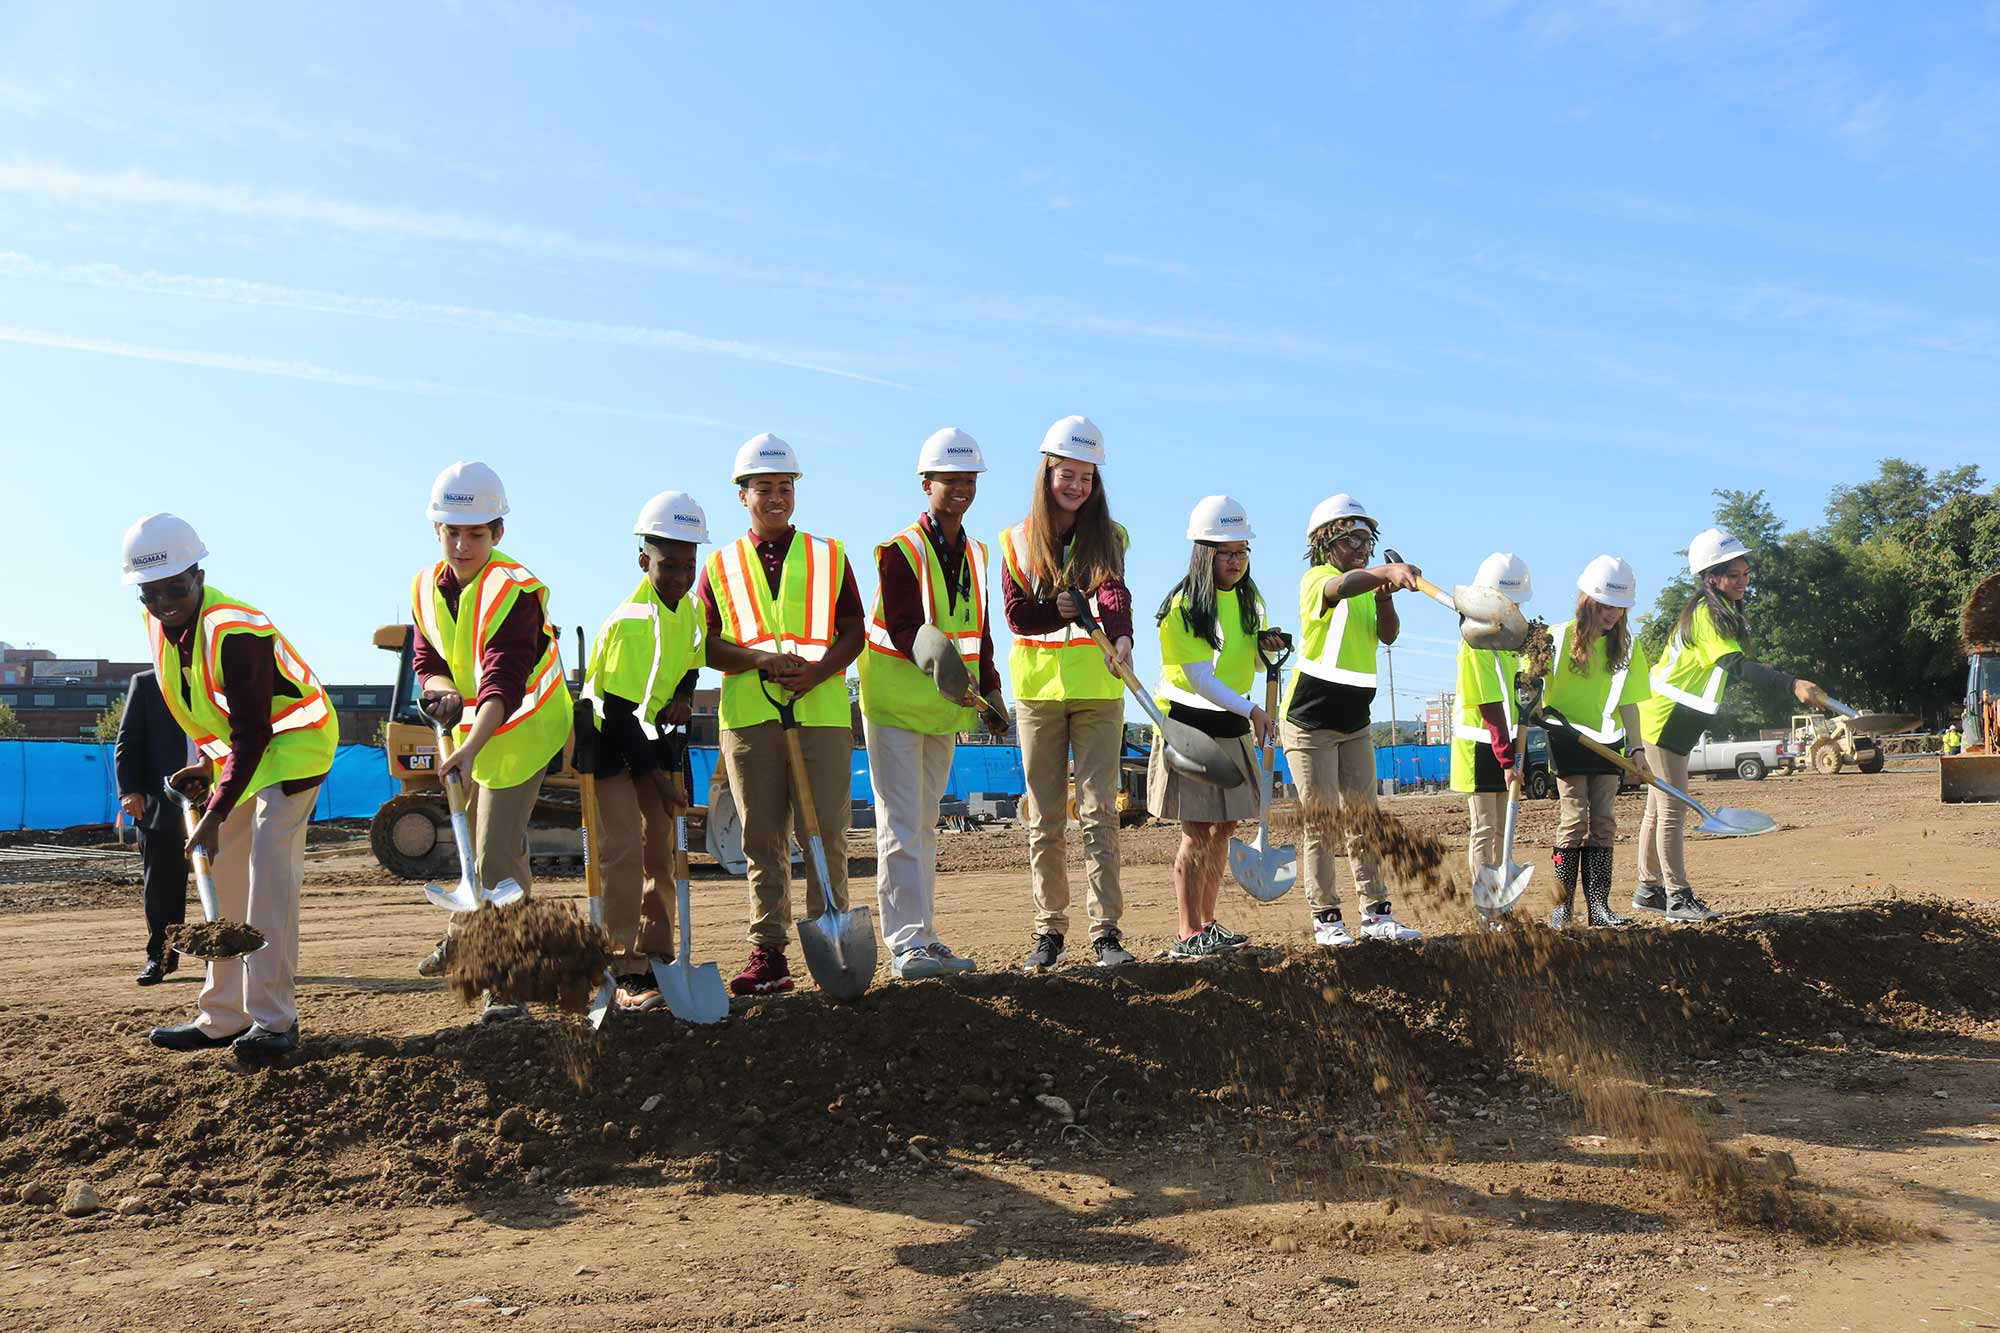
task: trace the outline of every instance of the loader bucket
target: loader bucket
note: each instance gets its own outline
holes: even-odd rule
[[[1940,802],[1951,804],[2000,802],[2000,754],[1981,753],[1939,757]]]

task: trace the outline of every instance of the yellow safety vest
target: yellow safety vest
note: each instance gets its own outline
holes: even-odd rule
[[[940,694],[929,677],[894,647],[884,616],[879,587],[859,669],[862,713],[873,722],[928,735],[946,735],[970,730],[977,724],[974,709],[955,705]],[[951,601],[943,564],[921,525],[913,525],[874,550],[877,563],[891,546],[900,551],[918,578],[925,621],[939,629],[954,644],[976,688],[981,670],[981,649],[987,614],[985,583],[987,549],[982,542],[966,537],[966,553],[971,585],[970,596]]]
[[[1340,600],[1329,608],[1322,598],[1327,579],[1338,579],[1343,572],[1329,565],[1313,566],[1302,577],[1300,591],[1302,633],[1298,666],[1287,685],[1283,708],[1288,714],[1302,676],[1359,689],[1375,690],[1379,637],[1376,600],[1369,592]]]
[[[1217,712],[1227,712],[1198,693],[1186,673],[1185,665],[1197,661],[1211,661],[1219,682],[1247,698],[1255,683],[1258,669],[1257,634],[1243,631],[1237,592],[1234,588],[1216,591],[1216,621],[1224,644],[1216,650],[1186,628],[1181,617],[1186,594],[1176,595],[1159,624],[1160,647],[1164,668],[1154,699],[1163,712],[1171,705]],[[1257,609],[1259,627],[1265,623],[1261,604]]]
[[[1102,654],[1089,633],[1076,624],[1066,624],[1056,631],[1035,637],[1015,636],[1010,653],[1010,675],[1017,698],[1025,701],[1115,699],[1123,698],[1124,684],[1105,664]],[[1051,598],[1060,590],[1038,587],[1028,572],[1027,555],[1031,548],[1027,520],[1001,532],[999,542],[1005,568],[1023,590],[1039,598]],[[1113,524],[1122,550],[1129,550],[1129,537],[1123,526]],[[1094,615],[1102,616],[1093,588],[1089,600]]]
[[[1518,727],[1514,683],[1519,661],[1517,653],[1476,649],[1461,642],[1458,651],[1458,715],[1454,725],[1450,765],[1450,787],[1455,791],[1466,793],[1476,791],[1476,768],[1479,746],[1487,746],[1490,754],[1491,740],[1480,711],[1481,703],[1501,703],[1507,736],[1511,742]]]
[[[205,756],[217,763],[231,755],[230,723],[220,649],[230,635],[247,634],[270,638],[278,677],[292,685],[295,695],[274,689],[270,707],[272,739],[251,777],[245,796],[277,783],[324,775],[332,765],[338,743],[338,718],[317,676],[264,613],[207,584],[198,616],[197,630],[187,666],[156,618],[143,613],[162,697],[175,720]]]
[[[1686,708],[1711,719],[1719,710],[1728,675],[1719,663],[1723,657],[1743,651],[1739,642],[1724,637],[1716,626],[1709,607],[1703,603],[1694,611],[1685,640],[1678,633],[1670,637],[1663,657],[1650,672],[1651,697],[1639,703],[1643,736],[1648,744],[1660,744],[1676,708]],[[1677,732],[1691,728],[1676,727]]]
[[[1601,744],[1614,747],[1626,738],[1619,710],[1624,703],[1640,703],[1652,693],[1646,682],[1648,664],[1643,648],[1634,640],[1626,666],[1608,671],[1609,640],[1601,637],[1591,648],[1592,662],[1589,671],[1579,672],[1570,664],[1568,642],[1575,623],[1572,619],[1553,630],[1553,658],[1544,689],[1544,704],[1562,714],[1573,730]]]
[[[454,734],[460,743],[470,734],[477,696],[481,687],[483,651],[522,595],[539,598],[543,614],[544,649],[530,672],[522,700],[478,754],[471,773],[475,782],[492,790],[518,786],[546,768],[567,741],[572,724],[572,700],[562,675],[556,628],[548,620],[548,588],[523,566],[496,549],[470,585],[461,588],[457,614],[453,614],[437,581],[447,567],[443,560],[416,575],[411,590],[416,629],[448,663],[453,685],[467,706]]]
[[[587,668],[583,696],[591,705],[600,727],[604,719],[603,696],[608,693],[634,701],[640,726],[650,738],[658,734],[653,720],[667,706],[688,670],[703,665],[705,616],[693,597],[684,595],[677,606],[669,610],[661,601],[650,579],[642,577],[635,593],[613,611],[598,631]]]
[[[836,635],[836,611],[847,567],[843,543],[796,530],[783,564],[778,595],[774,602],[754,541],[746,536],[712,554],[706,564],[707,581],[717,605],[723,636],[743,647],[762,652],[790,652],[811,663],[824,660]],[[777,710],[763,692],[761,679],[755,670],[724,673],[718,721],[724,730],[742,729],[779,719]],[[848,727],[852,718],[844,676],[830,678],[796,701],[796,714],[801,726]]]

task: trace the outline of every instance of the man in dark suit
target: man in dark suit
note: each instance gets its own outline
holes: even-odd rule
[[[163,701],[153,670],[137,672],[130,683],[115,742],[114,764],[122,809],[137,827],[142,857],[145,913],[148,931],[145,966],[136,979],[140,986],[155,985],[177,968],[177,955],[163,948],[165,928],[185,921],[189,866],[179,808],[165,798],[164,780],[190,763],[190,743]]]

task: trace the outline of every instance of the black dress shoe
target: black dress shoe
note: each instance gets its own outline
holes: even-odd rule
[[[153,958],[147,962],[142,970],[136,977],[136,984],[140,986],[149,986],[158,984],[165,979],[166,971],[161,961]]]
[[[268,1059],[291,1053],[299,1047],[299,1028],[296,1019],[287,1030],[275,1031],[255,1022],[245,1034],[234,1039],[233,1050],[238,1057],[244,1059]]]
[[[193,1023],[155,1027],[149,1034],[149,1041],[155,1046],[178,1051],[192,1051],[216,1048],[228,1045],[248,1034],[220,1037],[210,1036]]]

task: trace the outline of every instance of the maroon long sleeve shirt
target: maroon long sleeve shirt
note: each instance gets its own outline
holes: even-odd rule
[[[1043,598],[1022,587],[1002,561],[1002,580],[1005,617],[1012,632],[1018,636],[1046,636],[1060,631],[1066,624],[1054,596]],[[1120,579],[1105,580],[1095,591],[1099,622],[1111,641],[1133,637],[1132,601],[1128,586]]]
[[[237,632],[223,639],[219,659],[230,724],[230,753],[218,767],[207,809],[226,819],[241,800],[273,737],[270,717],[274,695],[281,691],[289,697],[299,697],[297,688],[277,673],[271,637]],[[168,639],[181,655],[183,703],[191,703],[192,676],[187,672],[200,622],[198,617]],[[319,786],[324,774],[288,780],[280,784],[281,792],[290,796]]]
[[[511,716],[524,698],[530,675],[545,650],[544,617],[540,597],[520,596],[481,653],[479,694],[465,705],[472,711],[490,698],[501,703],[503,716]],[[419,628],[414,640],[412,666],[420,682],[428,677],[452,677],[449,661],[438,647],[429,643]],[[454,618],[459,614],[461,585],[449,565],[443,565],[436,584]]]
[[[926,622],[919,574],[893,543],[883,546],[877,565],[882,615],[894,648],[906,657],[913,657],[914,637]],[[962,529],[955,545],[945,540],[928,512],[918,523],[943,566],[949,609],[955,609],[960,596],[972,597],[966,537]],[[1003,688],[995,662],[990,616],[982,626],[978,693],[989,696]]]

